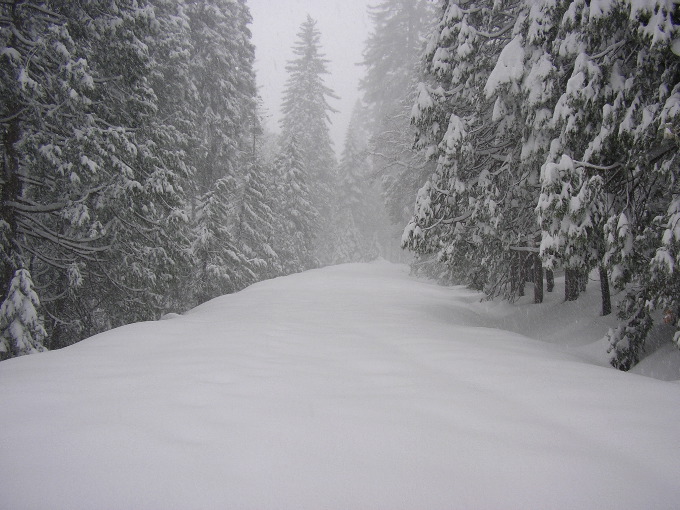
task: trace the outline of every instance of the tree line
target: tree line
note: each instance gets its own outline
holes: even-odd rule
[[[369,260],[383,253],[395,235],[416,257],[412,268],[444,282],[464,284],[509,301],[519,299],[532,282],[535,303],[554,290],[556,274],[565,274],[565,301],[577,300],[593,271],[599,279],[603,316],[613,312],[612,293],[618,294],[619,325],[608,333],[612,365],[626,371],[642,358],[651,327],[662,321],[675,326],[674,342],[680,342],[680,284],[675,267],[680,245],[680,198],[678,160],[680,97],[678,10],[672,2],[649,0],[635,2],[442,0],[383,0],[368,9],[373,25],[363,56],[362,100],[356,104],[338,162],[327,129],[336,96],[325,80],[328,71],[317,24],[309,15],[301,24],[288,66],[280,137],[263,131],[254,74],[249,12],[245,0],[46,1],[10,0],[0,3],[2,164],[0,187],[0,357],[63,346],[115,326],[189,308],[262,279],[334,263]]]
[[[680,123],[680,13],[673,2],[589,2],[584,0],[548,2],[461,0],[441,2],[434,26],[426,35],[419,79],[413,89],[411,119],[415,132],[415,148],[431,166],[415,173],[421,184],[403,238],[403,245],[434,265],[440,276],[483,290],[488,296],[514,300],[523,294],[526,281],[534,282],[534,301],[542,302],[545,283],[551,292],[556,269],[565,272],[565,301],[577,299],[593,269],[599,274],[603,315],[612,312],[610,285],[625,296],[619,301],[619,326],[608,333],[612,365],[626,371],[642,358],[649,329],[661,320],[676,325],[675,342],[680,341],[680,280],[675,270],[680,248],[680,188],[678,158]]]
[[[303,24],[287,68],[289,74],[280,141],[263,132],[253,66],[254,50],[248,25],[252,21],[245,0],[93,0],[88,2],[10,0],[0,2],[0,123],[2,127],[0,197],[0,359],[62,347],[112,327],[182,311],[221,294],[233,292],[260,280],[329,263],[372,258],[378,250],[373,233],[362,222],[363,207],[344,208],[340,195],[361,193],[365,188],[355,145],[349,142],[341,164],[354,170],[340,176],[328,132],[329,99],[335,94],[322,83],[326,68],[315,23],[310,17]]]

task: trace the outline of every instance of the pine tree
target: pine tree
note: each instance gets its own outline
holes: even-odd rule
[[[213,189],[203,196],[197,209],[197,228],[192,241],[191,252],[195,267],[190,287],[199,304],[215,297],[240,290],[257,280],[252,265],[241,251],[235,233],[237,227],[229,222],[235,216],[231,209],[234,199],[232,192],[233,185],[226,176],[215,182]]]
[[[154,11],[148,5],[99,3],[91,2],[69,16],[78,28],[75,42],[98,75],[90,114],[99,119],[89,139],[80,139],[91,168],[98,169],[102,179],[95,207],[97,228],[107,245],[94,257],[81,261],[60,278],[43,276],[39,282],[74,289],[56,300],[51,300],[46,309],[55,324],[50,336],[52,346],[57,347],[102,330],[132,321],[146,320],[159,316],[177,296],[170,293],[179,288],[180,266],[186,266],[186,201],[184,190],[191,170],[184,162],[186,143],[182,124],[168,114],[171,105],[161,105],[161,100],[178,103],[180,99],[172,98],[170,89],[183,87],[187,84],[185,71],[187,59],[186,20],[178,19],[181,9],[175,5],[164,4]],[[177,64],[176,74],[171,74],[168,65]],[[171,53],[176,57],[169,62],[164,59]]]
[[[46,333],[39,315],[40,301],[34,290],[34,286],[29,271],[25,269],[20,269],[15,272],[6,297],[0,306],[0,360],[11,357],[19,356],[45,350],[44,343]]]
[[[623,324],[609,333],[613,366],[627,370],[641,359],[646,336],[653,323],[652,314],[655,309],[670,310],[673,317],[677,306],[673,248],[665,247],[662,232],[672,232],[671,218],[677,186],[677,140],[673,135],[677,121],[677,58],[671,50],[678,29],[666,4],[651,2],[645,5],[606,3],[594,8],[586,2],[564,2],[531,10],[536,26],[553,27],[551,35],[537,47],[552,68],[553,103],[548,115],[547,131],[552,137],[541,172],[541,194],[537,209],[543,230],[541,249],[546,264],[562,263],[567,275],[567,300],[578,296],[578,281],[596,266],[600,274],[603,314],[610,310],[607,270],[616,288],[629,290],[618,311]]]
[[[335,243],[332,214],[335,207],[332,190],[336,188],[336,163],[329,131],[330,114],[336,111],[329,105],[329,99],[337,99],[336,95],[324,82],[324,75],[328,74],[327,66],[328,61],[322,53],[320,41],[321,35],[316,26],[315,20],[308,16],[302,24],[292,51],[296,58],[288,62],[286,69],[288,76],[283,96],[281,125],[284,146],[294,138],[303,155],[306,174],[311,192],[312,205],[320,215],[318,224],[319,230],[316,234],[315,250],[324,264],[331,261]]]
[[[404,245],[421,254],[432,254],[454,269],[460,280],[482,285],[489,296],[502,295],[512,299],[523,290],[523,280],[511,278],[513,267],[524,268],[524,252],[531,249],[534,235],[532,207],[526,208],[526,191],[531,185],[532,176],[515,164],[519,158],[518,137],[522,134],[511,128],[517,113],[508,108],[502,111],[494,95],[496,65],[517,64],[504,61],[517,55],[502,51],[512,36],[511,30],[518,18],[518,2],[490,2],[483,0],[462,5],[451,1],[443,7],[440,21],[426,53],[427,81],[420,84],[412,115],[418,137],[416,144],[429,159],[437,163],[436,169],[417,195],[415,213],[404,233]]]
[[[155,17],[153,36],[148,43],[153,61],[150,71],[149,81],[157,100],[157,110],[147,124],[148,133],[153,142],[149,149],[158,156],[145,185],[146,192],[155,196],[142,199],[146,204],[153,202],[155,206],[154,215],[148,209],[143,216],[147,221],[140,223],[154,234],[150,236],[156,247],[163,247],[154,270],[157,276],[153,284],[155,293],[160,296],[158,313],[183,310],[187,307],[184,283],[190,273],[191,261],[189,257],[190,215],[193,184],[197,172],[191,155],[195,145],[194,137],[199,118],[197,106],[198,98],[193,84],[194,76],[191,69],[193,48],[189,19],[184,1],[178,0],[152,0]]]
[[[123,15],[114,29],[105,31],[98,42],[96,54],[113,76],[125,73],[127,83],[118,83],[115,90],[104,89],[102,101],[106,108],[102,115],[111,125],[119,125],[129,133],[128,143],[119,155],[121,171],[107,189],[105,204],[102,211],[110,222],[109,229],[113,242],[100,264],[106,271],[97,271],[100,288],[107,288],[107,299],[99,305],[114,327],[129,321],[146,320],[160,316],[177,296],[183,267],[186,275],[187,189],[193,169],[186,164],[186,125],[176,117],[187,112],[187,107],[170,110],[176,105],[187,102],[176,91],[189,86],[187,20],[180,7],[170,4],[159,4],[157,9],[151,10],[142,5],[140,14]],[[116,101],[115,94],[122,91],[126,97],[126,102]]]
[[[259,130],[254,72],[254,50],[247,25],[252,20],[244,0],[203,0],[189,3],[186,9],[190,27],[192,49],[189,72],[193,79],[192,87],[195,92],[196,123],[189,156],[195,169],[194,204],[189,237],[192,248],[190,253],[198,259],[192,277],[196,298],[200,302],[222,293],[234,292],[255,280],[254,266],[242,252],[238,237],[239,214],[251,162],[251,145],[254,134]]]
[[[180,0],[155,0],[132,2],[95,0],[91,2],[7,2],[0,5],[0,35],[5,50],[0,57],[0,86],[2,93],[2,178],[0,182],[0,291],[5,296],[17,268],[28,267],[40,293],[50,347],[59,347],[112,326],[159,316],[164,311],[192,304],[182,291],[191,276],[189,252],[202,225],[190,232],[191,197],[197,209],[201,195],[191,182],[206,182],[218,175],[230,176],[224,183],[237,191],[245,177],[237,173],[243,158],[242,148],[255,129],[253,51],[248,30],[249,12],[243,1],[184,2]],[[237,216],[233,204],[222,204],[231,208],[226,223],[231,226]],[[234,198],[220,186],[225,201]]]
[[[420,0],[384,0],[374,6],[369,6],[369,14],[373,25],[373,29],[365,45],[362,65],[366,66],[366,75],[362,80],[360,86],[364,92],[364,99],[369,106],[374,121],[380,123],[392,115],[396,109],[402,108],[404,101],[413,85],[414,75],[422,50],[424,32],[429,26],[430,11],[427,2]]]
[[[93,85],[92,73],[86,62],[76,54],[77,48],[68,30],[66,15],[19,1],[0,5],[0,13],[5,21],[0,26],[3,49],[0,84],[3,99],[0,116],[3,126],[0,226],[3,233],[1,251],[2,255],[1,292],[5,297],[15,271],[26,265],[31,256],[41,258],[50,266],[68,266],[83,256],[93,255],[98,249],[97,235],[85,236],[78,226],[91,227],[90,199],[99,183],[81,142],[95,130],[85,115]],[[56,223],[72,223],[72,234],[67,236]],[[80,134],[80,140],[74,141],[74,133]]]
[[[322,52],[320,41],[321,34],[317,28],[315,20],[308,16],[297,34],[298,39],[292,49],[295,59],[288,62],[286,69],[288,76],[283,96],[282,112],[283,116],[281,121],[282,133],[285,139],[296,138],[296,142],[305,152],[305,164],[311,179],[320,183],[328,183],[333,175],[334,157],[328,126],[330,114],[337,111],[329,105],[328,99],[338,99],[333,91],[325,85],[323,77],[328,73],[327,67],[328,61]]]
[[[534,282],[534,303],[542,302],[544,281],[547,275],[548,292],[552,292],[554,284],[553,273],[555,262],[549,263],[545,274],[539,246],[541,236],[535,220],[535,208],[539,197],[540,169],[545,160],[550,144],[550,129],[548,113],[555,106],[559,77],[552,60],[544,48],[555,39],[554,27],[545,12],[524,2],[507,2],[498,10],[505,13],[506,25],[499,24],[496,30],[495,44],[501,43],[495,65],[484,86],[484,97],[493,100],[492,120],[495,124],[495,147],[504,147],[505,159],[500,167],[490,166],[490,174],[495,182],[496,194],[486,200],[494,206],[490,219],[506,256],[498,260],[490,277],[499,292],[510,299],[524,295],[524,281]],[[492,157],[502,160],[503,152],[498,152]],[[554,6],[545,5],[549,12]],[[509,286],[507,280],[508,272],[510,276]]]
[[[251,19],[245,0],[201,0],[187,3],[186,11],[189,21],[192,40],[192,53],[190,63],[190,73],[193,78],[193,87],[197,96],[198,122],[195,133],[193,157],[199,194],[207,191],[217,179],[227,176],[238,177],[238,170],[248,152],[253,130],[257,129],[256,102],[256,90],[253,66],[254,58],[254,47],[250,41],[250,32],[247,26]]]
[[[277,222],[275,236],[275,251],[280,256],[282,268],[284,274],[302,271],[318,266],[318,261],[314,255],[314,245],[318,229],[319,215],[312,202],[311,192],[307,182],[307,176],[304,153],[298,147],[296,139],[293,137],[283,141],[280,154],[277,158],[275,164],[278,180],[278,197],[276,211]]]
[[[273,209],[275,196],[274,189],[276,183],[273,175],[266,175],[267,166],[262,161],[255,161],[248,166],[248,171],[245,178],[236,235],[240,245],[240,249],[253,269],[258,280],[273,277],[281,273],[281,262],[278,255],[273,247],[274,237],[274,231],[276,220]]]
[[[2,8],[12,21],[1,28],[5,46],[2,86],[8,101],[2,104],[7,108],[3,162],[5,178],[2,186],[5,278],[18,267],[31,267],[32,275],[46,298],[46,312],[53,324],[75,324],[82,319],[60,314],[89,314],[93,308],[86,298],[75,306],[64,305],[64,300],[83,294],[80,289],[85,278],[95,273],[106,275],[101,269],[104,254],[112,249],[116,225],[109,206],[122,188],[135,186],[138,181],[128,161],[144,156],[135,139],[137,135],[126,122],[134,116],[141,124],[153,110],[153,92],[146,81],[147,47],[140,41],[146,38],[151,22],[149,9],[134,5],[120,5],[108,2],[35,4],[17,2],[3,4]],[[51,339],[61,336],[51,331]]]
[[[627,370],[641,359],[655,309],[663,309],[666,323],[674,323],[678,316],[676,261],[678,246],[678,181],[677,148],[678,99],[677,26],[667,4],[593,4],[581,1],[531,4],[525,2],[445,4],[437,31],[427,52],[428,81],[420,85],[414,113],[419,146],[438,163],[435,172],[418,194],[414,217],[405,231],[404,244],[421,253],[435,253],[443,260],[449,260],[467,283],[481,273],[488,293],[506,287],[505,296],[521,295],[525,280],[534,280],[539,301],[543,276],[536,251],[549,271],[561,265],[566,274],[565,299],[576,299],[591,269],[599,268],[603,315],[610,311],[609,274],[615,288],[628,290],[618,309],[622,324],[609,333],[613,366]],[[530,212],[535,209],[541,228],[539,250]]]

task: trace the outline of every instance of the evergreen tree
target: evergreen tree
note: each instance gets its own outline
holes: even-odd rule
[[[417,134],[417,145],[427,157],[437,163],[436,169],[417,195],[414,216],[404,232],[404,244],[421,254],[433,254],[452,268],[460,279],[484,288],[489,296],[502,295],[512,299],[522,292],[524,280],[512,277],[513,270],[519,272],[524,266],[525,253],[530,253],[535,234],[532,206],[526,207],[526,191],[532,185],[532,174],[517,166],[519,133],[512,128],[516,113],[508,108],[501,112],[490,86],[497,81],[494,76],[497,62],[506,67],[515,63],[504,61],[516,55],[502,51],[511,36],[510,30],[518,18],[518,3],[512,1],[497,3],[482,0],[464,3],[448,2],[443,8],[439,24],[426,53],[427,82],[421,83],[412,114]]]
[[[40,305],[39,299],[34,289],[30,274],[26,269],[20,269],[15,272],[6,298],[0,307],[0,360],[7,358],[38,352],[45,351],[44,342],[46,333],[38,312]]]
[[[186,9],[190,27],[192,52],[189,71],[194,80],[196,121],[190,154],[195,170],[194,204],[190,237],[192,256],[199,258],[192,276],[198,302],[223,293],[234,292],[255,280],[254,266],[242,252],[238,237],[239,214],[251,162],[251,142],[259,128],[254,71],[254,50],[247,25],[252,20],[244,0],[202,0],[189,3]]]
[[[207,191],[217,179],[227,176],[235,177],[238,185],[239,167],[247,160],[248,150],[253,131],[259,127],[256,112],[256,90],[253,66],[254,60],[254,47],[250,41],[250,32],[247,26],[252,19],[244,0],[200,0],[187,3],[186,11],[189,19],[192,51],[189,71],[193,79],[193,87],[197,96],[197,107],[198,121],[195,131],[193,157],[199,194]]]
[[[569,202],[569,214],[562,222],[572,227],[557,239],[566,239],[564,253],[600,261],[610,270],[614,287],[629,290],[618,311],[623,324],[609,335],[613,366],[627,370],[641,359],[647,334],[653,323],[652,314],[655,309],[676,311],[679,303],[677,296],[678,282],[674,267],[676,252],[673,246],[673,212],[678,190],[677,131],[680,66],[672,49],[680,28],[674,20],[674,10],[663,1],[635,5],[612,3],[593,10],[584,2],[573,2],[567,9],[560,28],[574,43],[570,56],[572,70],[554,113],[560,136],[552,146],[551,160],[571,158],[573,171],[559,176]],[[589,211],[578,219],[572,216],[581,210]]]
[[[106,290],[106,299],[91,293],[87,304],[98,303],[96,310],[108,318],[108,326],[117,326],[128,322],[155,318],[165,311],[179,288],[180,267],[188,265],[183,255],[186,251],[187,201],[185,190],[192,170],[184,161],[186,144],[181,122],[169,112],[171,104],[180,102],[167,87],[176,88],[188,86],[187,63],[186,18],[177,18],[183,12],[175,6],[166,4],[155,10],[142,5],[139,13],[126,14],[124,9],[118,9],[120,19],[112,19],[98,39],[92,39],[97,62],[113,76],[126,76],[125,82],[101,89],[102,117],[111,125],[118,125],[128,133],[128,142],[119,152],[118,173],[108,186],[102,204],[101,214],[107,218],[112,247],[104,252],[89,284],[79,294],[84,298],[95,285]],[[168,45],[173,45],[179,55],[167,63]],[[168,66],[178,64],[173,75]],[[125,102],[116,99],[122,91]]]
[[[183,289],[196,272],[191,270],[190,249],[205,232],[218,232],[214,224],[190,224],[192,197],[197,217],[210,222],[218,217],[230,229],[238,219],[237,199],[246,175],[238,175],[246,154],[243,148],[257,128],[254,107],[253,49],[248,29],[249,13],[244,1],[211,1],[153,0],[134,2],[96,0],[91,2],[6,2],[0,5],[0,35],[4,49],[0,58],[0,89],[2,93],[2,177],[0,181],[0,296],[5,303],[15,271],[26,267],[39,290],[50,347],[59,347],[112,326],[156,317],[165,311],[191,305]],[[232,284],[219,287],[233,289],[252,279],[247,266],[225,256]],[[211,196],[190,184],[196,181],[211,189],[213,178],[226,177]],[[215,206],[216,194],[226,203]]]
[[[270,278],[280,274],[282,269],[278,254],[274,251],[273,244],[276,219],[274,213],[274,200],[276,196],[274,192],[275,180],[273,175],[268,176],[265,172],[266,165],[259,160],[249,165],[245,180],[239,215],[237,234],[241,250],[251,266],[258,279]]]
[[[318,266],[318,261],[314,255],[314,245],[318,229],[319,215],[312,202],[311,192],[307,182],[307,176],[304,153],[298,147],[296,139],[293,137],[282,142],[281,152],[275,163],[278,180],[278,197],[276,211],[277,222],[275,236],[275,252],[280,255],[283,273],[287,274],[305,270]]]
[[[83,333],[82,320],[99,308],[90,299],[101,302],[102,289],[87,296],[82,282],[90,278],[121,288],[107,267],[106,258],[118,251],[132,251],[133,238],[121,232],[128,223],[119,217],[128,214],[118,201],[127,191],[143,189],[152,173],[152,155],[147,149],[150,141],[142,130],[155,109],[155,97],[147,79],[150,61],[148,46],[144,42],[152,31],[153,12],[144,6],[106,2],[37,4],[17,2],[2,5],[13,22],[2,27],[5,47],[2,83],[9,100],[4,106],[17,112],[6,116],[4,171],[6,177],[3,189],[5,276],[18,267],[28,267],[46,299],[46,312],[52,322],[51,341],[61,346],[64,337]]]
[[[678,31],[671,9],[663,2],[634,4],[608,3],[575,2],[518,2],[446,2],[427,54],[428,81],[421,84],[414,110],[418,146],[437,162],[436,170],[417,196],[415,213],[404,234],[404,243],[419,253],[436,253],[442,260],[449,261],[465,282],[474,284],[480,272],[488,294],[501,293],[510,299],[521,294],[525,280],[534,280],[537,302],[541,299],[543,273],[535,253],[549,270],[562,266],[566,275],[566,300],[577,298],[591,269],[599,267],[603,314],[611,310],[608,272],[615,287],[628,290],[618,312],[623,323],[609,334],[613,365],[626,370],[640,360],[655,309],[664,310],[666,323],[677,322],[677,181],[678,68],[675,42]],[[540,224],[540,248],[531,214],[534,208]]]
[[[324,83],[324,75],[328,73],[327,67],[328,61],[322,53],[320,42],[320,33],[316,26],[315,20],[308,15],[297,34],[298,38],[292,49],[295,58],[287,63],[286,69],[288,76],[283,96],[282,112],[283,116],[281,122],[284,145],[295,139],[294,143],[302,150],[304,165],[311,193],[312,206],[321,214],[318,223],[319,230],[316,234],[315,250],[324,263],[330,262],[336,240],[334,234],[332,213],[336,207],[332,191],[336,186],[336,163],[329,131],[330,114],[336,112],[327,101],[338,96]]]
[[[2,167],[0,220],[2,265],[0,288],[3,299],[8,295],[10,283],[17,269],[28,266],[32,257],[55,269],[73,267],[82,258],[94,255],[99,250],[98,236],[91,230],[96,227],[91,214],[92,197],[98,193],[100,180],[88,157],[83,141],[98,136],[98,128],[86,117],[86,109],[92,101],[93,76],[87,62],[77,55],[77,48],[68,29],[66,16],[49,9],[47,5],[34,5],[18,2],[0,4],[0,12],[4,21],[0,26],[3,50],[0,71],[2,135]],[[68,237],[63,229],[64,222],[71,228]]]
[[[235,235],[236,226],[229,223],[234,216],[231,206],[233,199],[232,193],[233,185],[227,176],[216,181],[212,189],[203,196],[197,209],[197,229],[192,240],[191,253],[195,264],[195,271],[191,284],[194,296],[199,304],[217,296],[235,292],[254,282],[256,278],[252,265],[241,251]]]
[[[671,46],[678,30],[672,19],[672,13],[664,3],[651,2],[638,5],[604,3],[593,9],[587,2],[564,2],[553,5],[544,4],[530,10],[524,36],[527,55],[539,55],[547,76],[534,83],[542,91],[552,90],[548,113],[536,112],[545,119],[542,126],[534,126],[534,135],[549,133],[549,144],[543,143],[544,161],[541,172],[541,191],[537,210],[542,228],[541,254],[549,268],[560,262],[566,270],[566,300],[578,297],[580,282],[595,266],[599,269],[603,315],[611,311],[608,270],[616,287],[629,290],[620,307],[621,326],[609,333],[613,366],[626,370],[639,361],[647,333],[653,324],[652,313],[655,308],[670,310],[673,317],[677,302],[673,296],[675,286],[672,257],[669,265],[662,234],[672,208],[674,188],[677,184],[676,143],[671,134],[677,121],[674,109],[678,70]],[[530,62],[525,62],[525,74],[531,77]]]
[[[98,76],[93,92],[93,102],[90,113],[99,121],[91,139],[80,139],[91,168],[99,168],[102,181],[94,210],[101,234],[106,241],[106,248],[69,270],[66,275],[56,278],[48,273],[35,278],[43,287],[69,284],[72,289],[58,299],[50,299],[45,309],[54,322],[50,337],[50,346],[57,347],[102,330],[132,321],[146,320],[159,316],[177,296],[181,272],[178,268],[186,265],[186,201],[184,190],[191,168],[185,164],[184,126],[168,114],[169,106],[161,105],[161,100],[171,101],[171,89],[185,86],[187,74],[181,71],[187,60],[186,26],[179,6],[165,3],[156,11],[148,5],[102,3],[90,2],[68,17],[74,21],[75,42]],[[165,62],[171,44],[176,51],[174,62]],[[172,63],[178,64],[175,74],[171,74],[168,66]]]

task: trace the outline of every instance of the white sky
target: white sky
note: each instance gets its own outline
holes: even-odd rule
[[[341,152],[345,134],[352,108],[359,95],[358,82],[364,72],[364,67],[355,65],[362,60],[362,50],[371,28],[366,6],[377,2],[369,0],[247,0],[253,19],[251,29],[256,50],[256,61],[255,66],[260,94],[268,113],[267,126],[272,131],[279,132],[279,127],[281,95],[286,81],[285,64],[294,57],[291,50],[297,38],[296,33],[308,14],[317,21],[317,27],[321,33],[322,50],[330,61],[328,68],[331,73],[325,76],[326,83],[341,99],[331,101],[331,105],[340,112],[331,116],[331,136],[334,142],[336,153]]]

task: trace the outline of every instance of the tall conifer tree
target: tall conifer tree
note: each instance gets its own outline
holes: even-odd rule
[[[533,268],[537,300],[542,296],[542,271],[535,254],[548,269],[562,266],[566,273],[565,299],[576,299],[588,273],[597,266],[602,290],[602,313],[610,312],[609,281],[626,293],[619,306],[620,325],[608,333],[613,366],[627,370],[640,360],[657,310],[663,310],[664,321],[679,326],[678,273],[678,140],[679,106],[677,44],[680,29],[674,8],[664,1],[632,3],[542,2],[470,0],[444,2],[440,23],[427,52],[428,81],[421,83],[413,111],[420,147],[437,161],[437,169],[417,196],[415,213],[404,234],[404,243],[417,252],[434,252],[457,268],[468,268],[460,277],[474,285],[480,277],[490,295],[505,287],[505,297],[520,295],[527,272]]]
[[[288,76],[283,97],[281,126],[284,146],[294,138],[297,146],[302,151],[305,169],[311,193],[312,204],[320,215],[315,250],[322,263],[331,262],[335,239],[333,215],[336,205],[336,197],[333,191],[336,185],[336,163],[329,131],[330,115],[336,111],[329,103],[329,99],[337,98],[334,92],[324,83],[324,77],[328,72],[327,66],[328,62],[321,50],[321,35],[316,25],[316,21],[308,15],[297,34],[298,38],[292,49],[295,58],[287,63],[286,69]]]
[[[252,280],[252,271],[239,255],[229,256],[246,174],[244,164],[257,122],[255,115],[254,51],[247,26],[250,16],[245,1],[208,0],[192,2],[165,0],[67,2],[18,0],[0,4],[0,40],[4,48],[0,56],[1,130],[0,225],[0,299],[7,302],[19,269],[29,276],[45,317],[46,347],[59,347],[112,326],[159,316],[163,311],[191,306],[193,298],[179,292],[190,280],[211,282],[197,277],[189,256],[202,240],[219,240],[208,249],[220,251],[224,265],[218,274],[230,274],[230,285],[217,285],[221,291],[233,290]],[[193,233],[188,229],[193,204]],[[211,296],[215,288],[196,291]]]
[[[308,182],[308,175],[306,170],[304,152],[299,149],[295,136],[283,140],[275,165],[278,181],[276,212],[277,220],[275,236],[275,249],[281,258],[281,264],[284,274],[302,271],[317,266],[318,262],[314,255],[314,245],[318,231],[319,214],[312,201],[312,196]]]

